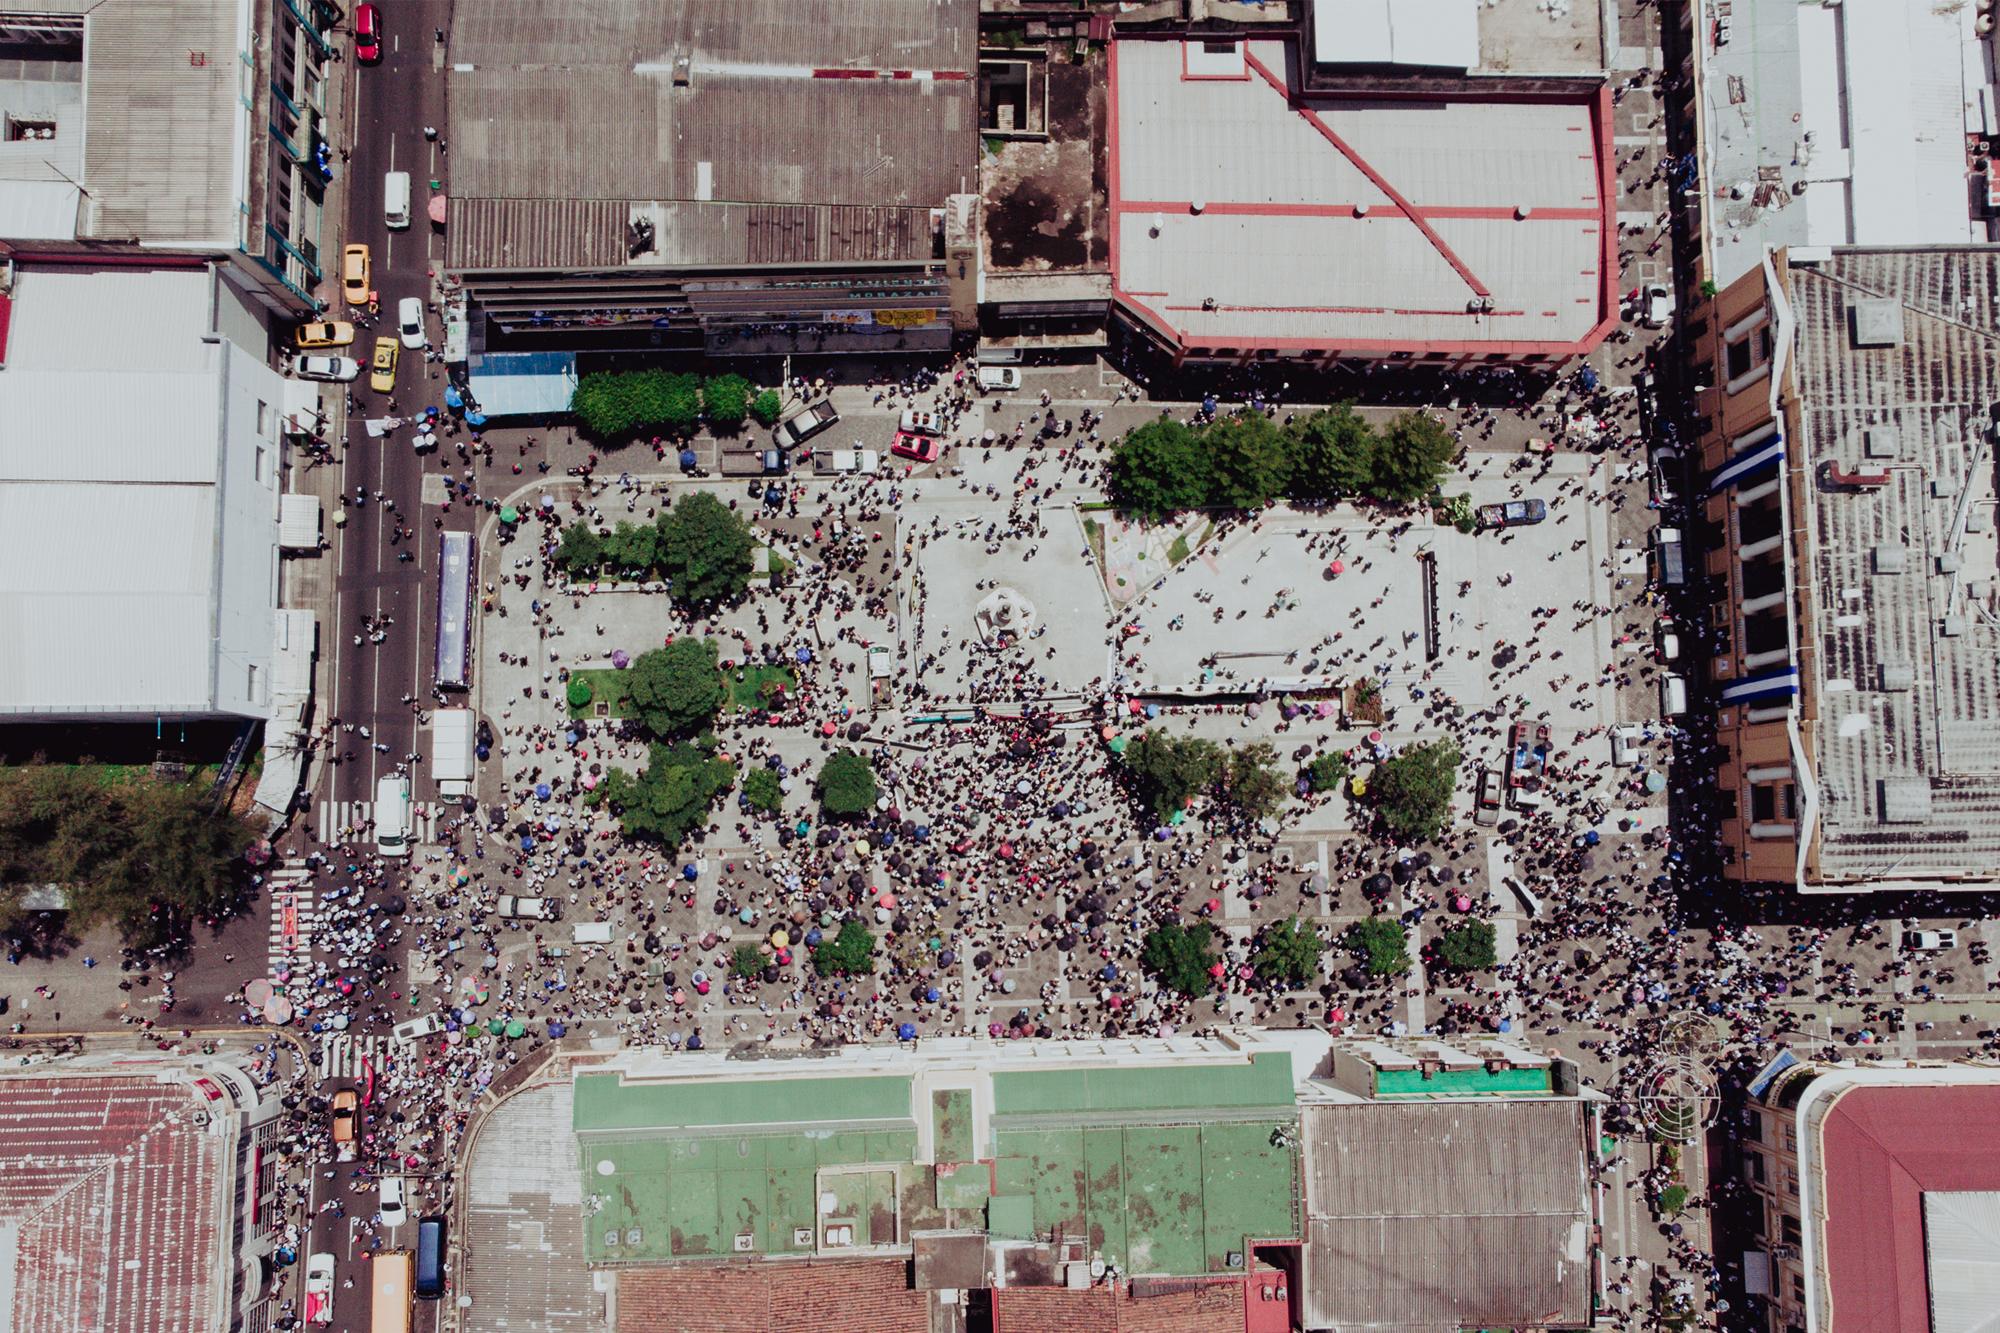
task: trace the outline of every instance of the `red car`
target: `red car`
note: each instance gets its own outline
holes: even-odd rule
[[[942,451],[942,441],[935,436],[898,430],[894,436],[890,452],[894,455],[911,459],[919,463],[926,464],[937,461]]]
[[[355,8],[353,15],[354,48],[356,57],[361,64],[376,64],[382,57],[380,12],[374,3],[362,3]]]

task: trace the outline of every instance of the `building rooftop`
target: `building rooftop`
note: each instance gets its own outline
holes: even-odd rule
[[[1795,377],[1802,435],[1791,464],[1802,471],[1811,558],[1808,619],[1800,654],[1808,714],[1803,721],[1817,776],[1818,879],[1992,877],[2000,863],[2000,572],[1991,409],[2000,399],[2000,253],[1988,248],[1946,247],[1793,255],[1787,276],[1797,329]],[[1887,472],[1885,486],[1834,485],[1824,471],[1830,465],[1849,473]],[[1889,330],[1891,345],[1857,346],[1856,330],[1870,343],[1869,326]],[[1901,320],[1883,318],[1884,301]]]
[[[1429,1104],[1349,1103],[1305,1106],[1301,1132],[1308,1145],[1305,1199],[1308,1244],[1303,1308],[1305,1327],[1398,1330],[1583,1323],[1590,1317],[1590,1236],[1593,1220],[1588,1193],[1586,1106],[1580,1101],[1498,1099]]]
[[[1570,354],[1594,344],[1614,317],[1615,271],[1607,262],[1615,204],[1604,186],[1606,128],[1599,97],[1480,99],[1472,95],[1406,100],[1292,95],[1301,85],[1291,44],[1275,39],[1245,40],[1223,54],[1196,43],[1134,39],[1113,44],[1111,157],[1112,265],[1121,299],[1177,344],[1204,347]]]
[[[466,0],[454,7],[449,45],[450,265],[456,269],[732,265],[927,259],[933,254],[932,212],[951,194],[975,191],[978,120],[976,72],[977,0],[685,0],[649,5],[592,0],[551,8],[537,0]],[[653,249],[631,257],[627,227],[642,217],[655,227]]]
[[[912,1289],[906,1258],[772,1264],[684,1264],[641,1269],[622,1274],[618,1286],[617,1333],[929,1333],[928,1292]]]
[[[193,1123],[197,1103],[186,1085],[145,1076],[0,1077],[0,1296],[10,1333],[71,1333],[88,1328],[127,1333],[204,1333],[216,1324],[215,1300],[228,1287],[219,1256],[218,1204],[225,1143]]]
[[[1726,6],[1710,3],[1695,25],[1700,54],[1709,276],[1722,288],[1761,262],[1765,247],[1950,243],[1986,239],[1986,224],[1974,220],[1968,196],[1965,133],[1982,129],[1981,90],[1990,88],[1972,6],[1909,4],[1902,0],[1850,0],[1840,5],[1803,4],[1795,0],[1734,0]]]

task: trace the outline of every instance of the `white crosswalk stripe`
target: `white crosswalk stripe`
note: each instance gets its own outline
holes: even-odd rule
[[[302,859],[292,858],[271,872],[268,881],[270,893],[269,948],[269,977],[275,981],[281,968],[299,969],[309,966],[314,935],[319,919],[319,902],[310,882],[310,871]]]
[[[315,1061],[316,1074],[321,1080],[352,1081],[362,1079],[364,1062],[371,1066],[378,1080],[387,1072],[393,1043],[389,1036],[380,1034],[331,1033],[323,1037]]]
[[[348,841],[363,846],[373,846],[372,831],[366,827],[372,816],[372,801],[343,802],[323,800],[318,803],[316,811],[316,828],[320,843],[327,845]],[[435,842],[439,808],[435,802],[418,801],[413,803],[414,839],[419,844]],[[355,829],[352,839],[341,838],[340,831],[344,828]]]

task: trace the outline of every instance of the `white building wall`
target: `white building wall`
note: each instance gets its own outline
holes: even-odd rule
[[[217,591],[214,632],[215,707],[220,711],[260,717],[268,716],[271,698],[279,585],[278,547],[281,375],[241,348],[225,342],[220,388],[223,437],[218,483],[217,528]]]

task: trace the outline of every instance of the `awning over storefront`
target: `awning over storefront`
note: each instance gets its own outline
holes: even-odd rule
[[[320,548],[322,504],[316,495],[286,494],[281,497],[279,545],[285,551],[315,551]]]
[[[1777,434],[1767,441],[1739,453],[1717,470],[1710,478],[1705,488],[1705,494],[1712,494],[1739,485],[1746,479],[1778,468],[1784,456],[1783,437]]]
[[[472,356],[468,362],[470,391],[479,411],[489,420],[523,416],[551,416],[568,411],[577,379],[574,354],[563,352],[536,352],[532,353],[486,353]]]

